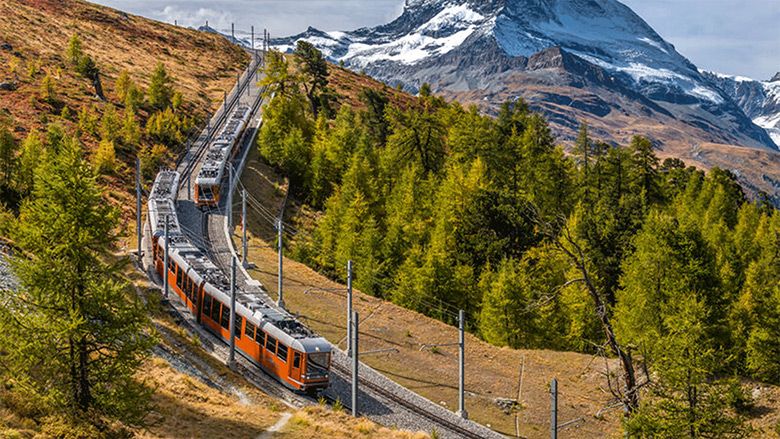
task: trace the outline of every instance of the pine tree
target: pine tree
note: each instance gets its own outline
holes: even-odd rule
[[[7,188],[11,186],[14,175],[18,146],[16,141],[8,129],[4,126],[0,128],[0,177],[3,186],[7,187]]]
[[[680,294],[671,299],[661,316],[664,332],[654,341],[657,347],[652,366],[657,375],[657,381],[651,389],[650,396],[638,412],[625,423],[629,436],[647,438],[739,438],[748,437],[750,430],[737,407],[732,407],[728,398],[731,393],[743,393],[738,384],[716,378],[712,371],[718,369],[722,360],[722,353],[712,344],[707,323],[707,305],[693,294]]]
[[[126,283],[120,279],[117,268],[108,264],[118,228],[117,211],[105,200],[97,186],[92,169],[84,159],[78,140],[68,138],[63,143],[58,154],[37,169],[33,195],[22,207],[13,236],[19,246],[34,258],[13,258],[13,267],[22,284],[20,290],[5,292],[6,305],[0,320],[0,344],[4,353],[4,373],[13,378],[14,391],[37,403],[40,409],[49,408],[96,421],[94,415],[106,415],[131,423],[140,421],[145,414],[149,390],[136,380],[136,371],[155,342],[148,334],[149,321],[143,306]]]
[[[105,106],[100,124],[100,136],[102,140],[108,140],[113,142],[119,138],[123,123],[120,119],[115,107],[110,103]]]
[[[40,135],[37,130],[32,130],[22,143],[21,150],[19,157],[19,167],[17,179],[17,185],[20,192],[26,195],[31,193],[33,189],[35,171],[38,166],[47,160],[46,153]]]
[[[135,114],[130,108],[126,108],[124,114],[123,123],[121,133],[122,142],[126,145],[133,147],[138,146],[140,143],[142,134],[140,126]]]
[[[266,53],[266,58],[264,75],[260,81],[260,86],[265,87],[267,96],[291,97],[297,93],[297,88],[298,80],[297,76],[291,73],[285,55],[275,50],[271,50]]]
[[[57,95],[56,84],[54,80],[48,72],[43,79],[40,85],[39,90],[39,95],[41,100],[53,106],[57,101]]]
[[[306,95],[310,103],[311,110],[315,120],[318,115],[320,102],[319,97],[320,93],[324,91],[328,84],[328,77],[329,73],[327,63],[321,51],[305,40],[299,40],[297,44],[294,52],[297,58],[299,71],[303,78],[302,84]]]
[[[66,51],[65,56],[67,60],[71,65],[76,66],[83,55],[83,52],[81,40],[78,34],[74,33],[69,39],[68,46]]]
[[[96,137],[98,133],[99,119],[94,107],[90,108],[86,106],[82,106],[78,114],[78,128],[83,132]]]
[[[115,92],[117,96],[121,102],[125,102],[129,91],[134,85],[134,84],[127,70],[122,70],[119,76],[116,81],[115,86]]]
[[[147,91],[149,105],[153,108],[159,110],[163,110],[171,106],[173,94],[174,94],[173,85],[173,80],[167,72],[163,63],[159,62],[156,67],[152,75],[149,87]]]
[[[102,139],[94,156],[94,166],[97,172],[104,174],[112,173],[115,169],[116,163],[116,154],[114,141],[107,139]]]

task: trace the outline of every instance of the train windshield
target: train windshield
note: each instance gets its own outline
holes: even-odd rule
[[[330,352],[320,352],[318,353],[311,353],[307,355],[307,360],[306,371],[307,375],[314,376],[323,376],[327,371],[329,367],[330,359]]]

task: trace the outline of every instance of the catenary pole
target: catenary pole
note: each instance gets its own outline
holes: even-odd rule
[[[358,407],[359,360],[359,316],[358,312],[354,312],[352,316],[353,327],[352,350],[352,378],[351,395],[352,413],[353,417],[357,417],[359,412]]]
[[[352,348],[351,344],[352,336],[352,321],[351,321],[353,309],[352,284],[352,261],[348,259],[347,266],[347,333],[347,339],[348,341],[347,354],[350,358],[352,355]]]
[[[458,415],[464,419],[468,419],[468,414],[465,407],[465,311],[460,309],[459,314],[459,383],[458,406]]]
[[[247,228],[247,196],[246,189],[243,189],[242,192],[242,263],[245,268],[248,267],[248,263],[247,259],[248,253]]]
[[[236,317],[235,307],[236,299],[236,271],[237,259],[234,255],[232,259],[230,285],[230,322],[229,326],[230,330],[230,346],[228,363],[231,367],[235,360],[235,339],[238,328],[235,327]]]
[[[551,435],[551,439],[557,439],[558,427],[558,384],[557,379],[553,378],[551,384],[551,428],[550,433]]]
[[[229,177],[228,181],[226,211],[228,229],[232,236],[233,223],[232,210],[233,198],[232,193],[233,195],[232,187],[233,189],[233,169],[232,165],[228,162],[228,169]]]
[[[278,235],[277,239],[278,247],[278,297],[277,304],[279,307],[284,309],[285,305],[283,297],[283,225],[282,220],[280,217],[277,221],[277,229]]]
[[[165,242],[164,247],[164,265],[163,269],[164,277],[163,275],[164,287],[164,298],[168,299],[169,287],[169,267],[168,269],[169,261],[169,215],[165,215],[164,232],[164,238]]]
[[[140,162],[140,158],[136,158],[136,216],[137,238],[137,254],[139,267],[142,263],[142,231],[141,216],[142,218],[141,187]]]

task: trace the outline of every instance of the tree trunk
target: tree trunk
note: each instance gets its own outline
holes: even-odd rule
[[[79,379],[78,383],[79,391],[79,397],[78,404],[80,409],[85,412],[89,407],[91,403],[91,395],[88,368],[88,354],[86,337],[84,335],[79,343]]]
[[[93,79],[93,84],[95,89],[95,93],[98,98],[103,101],[107,100],[105,98],[99,73],[96,73]]]

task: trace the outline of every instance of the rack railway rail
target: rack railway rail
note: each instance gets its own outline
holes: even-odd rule
[[[234,108],[249,99],[251,119],[246,130],[239,138],[238,157],[245,157],[260,126],[260,119],[256,118],[262,102],[262,90],[251,80],[253,69],[257,68],[259,61],[254,61],[237,84],[235,89],[210,126],[184,154],[178,166],[180,181],[176,208],[183,233],[225,273],[236,253],[227,228],[225,209],[229,208],[223,199],[204,212],[196,208],[191,191],[198,170],[208,150],[208,146],[225,124]],[[437,431],[442,438],[499,438],[503,436],[483,426],[460,418],[456,414],[400,386],[361,362],[360,413],[384,425],[393,425],[410,430]],[[251,361],[237,349],[234,364],[235,370],[261,389],[295,407],[316,403],[314,398],[293,392],[258,368],[255,361]],[[222,337],[218,337],[199,324],[186,300],[173,293],[172,312],[179,322],[208,342],[205,347],[215,356],[227,361],[227,347]],[[351,374],[348,364],[350,360],[334,346],[330,346],[333,354],[330,372],[330,387],[321,395],[331,401],[349,401]],[[237,272],[236,287],[261,300],[266,310],[279,310],[262,285],[252,279],[242,267]],[[147,255],[154,254],[149,249],[153,240],[149,234],[146,240]],[[253,89],[256,95],[252,98]]]

